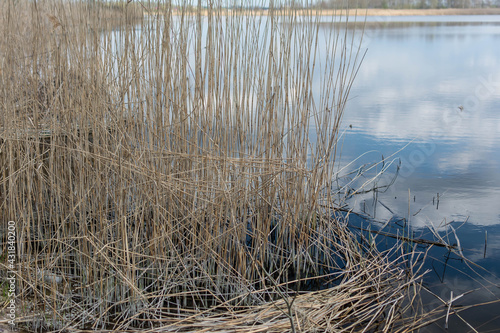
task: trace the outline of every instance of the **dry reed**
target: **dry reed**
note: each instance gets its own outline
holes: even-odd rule
[[[408,331],[427,318],[416,302],[421,274],[415,265],[415,253],[380,253],[348,229],[344,219],[334,214],[338,205],[334,165],[341,118],[360,60],[345,31],[320,31],[316,15],[283,15],[272,7],[266,17],[223,12],[214,7],[199,15],[185,15],[192,7],[174,8],[164,3],[137,26],[133,25],[138,8],[123,4],[120,10],[78,2],[36,2],[7,0],[0,3],[0,152],[0,215],[3,223],[17,222],[18,290],[24,322],[29,329],[96,329],[105,330],[150,329],[156,331],[307,331]],[[324,284],[330,288],[313,292],[303,291]],[[319,60],[318,52],[329,54]]]

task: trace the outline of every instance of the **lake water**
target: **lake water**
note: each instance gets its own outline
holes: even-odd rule
[[[386,165],[394,161],[378,182],[379,186],[389,182],[401,164],[395,183],[383,192],[354,195],[348,200],[351,207],[364,216],[383,222],[409,219],[415,234],[429,237],[429,226],[447,236],[451,243],[459,244],[465,256],[487,270],[474,266],[443,250],[432,249],[428,285],[445,300],[449,300],[451,291],[456,295],[476,289],[455,303],[463,305],[494,300],[500,298],[500,151],[500,16],[421,16],[417,17],[368,17],[363,39],[359,31],[354,33],[356,43],[367,52],[353,87],[344,117],[341,162],[343,167],[361,155],[354,166],[380,162],[384,157]],[[500,303],[461,312],[461,316],[481,331],[500,330]],[[451,332],[467,332],[470,328],[456,316],[452,316],[449,323]],[[425,330],[432,331],[444,331],[444,320]],[[380,164],[358,181],[358,185],[382,168]]]

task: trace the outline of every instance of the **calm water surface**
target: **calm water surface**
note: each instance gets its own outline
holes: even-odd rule
[[[416,200],[412,205],[417,210],[430,203],[428,207],[412,219],[414,226],[423,226],[429,223],[439,224],[444,218],[458,220],[468,218],[472,224],[491,226],[500,222],[500,25],[493,24],[477,26],[414,26],[410,24],[394,29],[367,29],[362,47],[368,50],[351,93],[344,119],[346,130],[343,154],[345,162],[367,151],[374,150],[362,160],[368,161],[382,155],[386,157],[393,155],[401,159],[401,171],[396,183],[388,192],[385,199],[393,212],[406,216],[408,209],[408,188]],[[440,208],[432,207],[432,199],[440,193]],[[500,24],[500,16],[487,16],[486,20]],[[419,21],[435,21],[441,17],[418,17]],[[379,218],[391,217],[391,213],[378,210]],[[464,16],[463,20],[468,22],[484,18]],[[440,20],[455,21],[458,17],[450,16]],[[413,17],[389,18],[407,21]]]
[[[351,92],[343,123],[344,134],[341,160],[344,165],[366,152],[357,162],[357,166],[382,160],[395,162],[378,183],[388,183],[397,170],[396,165],[401,162],[398,178],[384,193],[356,195],[349,200],[354,210],[379,221],[396,221],[408,218],[417,235],[429,235],[426,227],[433,226],[452,243],[460,243],[464,255],[486,269],[482,269],[466,263],[455,255],[442,250],[432,249],[428,278],[429,287],[445,300],[450,300],[450,290],[456,295],[479,288],[461,299],[455,304],[467,304],[498,299],[500,295],[500,162],[500,16],[435,16],[431,17],[369,17],[363,41],[355,31],[355,40],[367,53]],[[462,316],[481,331],[500,331],[500,303],[462,312]],[[456,316],[450,319],[450,332],[466,332],[470,329]],[[425,330],[434,331],[445,331],[441,322]]]

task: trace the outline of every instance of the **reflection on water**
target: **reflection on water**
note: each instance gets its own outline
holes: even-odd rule
[[[361,44],[368,52],[354,85],[344,119],[346,129],[342,160],[347,161],[369,150],[378,151],[366,157],[389,156],[405,147],[402,151],[396,154],[402,161],[400,176],[394,186],[379,200],[386,200],[391,209],[403,216],[408,212],[408,188],[415,195],[414,212],[421,209],[420,213],[412,220],[415,226],[423,226],[429,223],[438,223],[445,218],[463,220],[467,217],[474,224],[491,225],[500,223],[500,207],[497,203],[500,196],[500,60],[500,46],[495,37],[500,34],[500,16],[486,17],[490,23],[479,26],[416,26],[409,28],[366,30],[368,40]],[[439,210],[431,205],[438,192],[441,198]],[[357,197],[358,205],[368,198]],[[464,21],[472,21],[470,17],[464,15]],[[390,213],[378,216],[385,219]],[[421,23],[426,17],[419,17]]]
[[[351,207],[366,216],[391,223],[404,219],[409,220],[418,237],[432,238],[426,226],[433,226],[451,244],[459,244],[462,252],[473,264],[444,249],[432,248],[429,255],[427,286],[445,301],[449,300],[452,292],[456,296],[475,289],[456,303],[464,305],[500,299],[500,175],[500,16],[461,16],[457,17],[419,17],[367,18],[369,22],[362,40],[358,32],[354,32],[355,43],[368,51],[351,93],[344,119],[344,131],[341,160],[344,165],[365,153],[357,162],[357,166],[380,161],[401,160],[397,181],[385,192],[355,195],[350,198]],[[481,331],[499,329],[498,303],[463,312],[461,316]],[[448,323],[450,332],[465,332],[470,329],[456,317]],[[391,181],[390,176],[398,171],[396,163],[376,185]],[[444,320],[423,331],[444,332]],[[426,301],[430,304],[438,302],[435,296],[429,295]],[[372,175],[381,170],[380,165],[373,169]]]

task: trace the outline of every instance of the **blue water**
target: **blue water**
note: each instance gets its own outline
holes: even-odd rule
[[[426,283],[445,300],[449,300],[452,290],[455,296],[470,290],[476,290],[462,297],[456,304],[468,304],[500,298],[500,50],[500,16],[436,16],[432,17],[416,17],[368,18],[373,24],[368,26],[362,39],[359,31],[353,32],[356,43],[366,55],[352,89],[344,117],[341,165],[345,166],[357,157],[363,156],[347,170],[377,162],[393,163],[382,175],[367,183],[366,188],[390,183],[393,175],[397,175],[396,181],[383,192],[354,195],[349,199],[350,206],[365,217],[380,221],[408,220],[417,236],[431,239],[435,237],[428,231],[432,228],[452,244],[459,243],[462,254],[474,264],[462,260],[458,255],[442,249],[433,248],[429,253],[429,272]],[[500,331],[500,303],[465,310],[460,315],[480,331]],[[449,332],[466,332],[470,329],[457,316],[451,316]],[[382,167],[381,163],[351,185],[359,186],[378,173]],[[424,331],[444,331],[444,320]],[[436,302],[436,297],[429,296],[428,303]]]
[[[445,218],[469,217],[469,222],[479,225],[495,225],[500,223],[500,130],[500,26],[494,24],[477,26],[406,26],[388,29],[368,29],[361,47],[367,49],[367,53],[353,87],[344,118],[345,139],[343,143],[342,160],[346,163],[367,151],[374,150],[365,160],[391,156],[401,159],[401,172],[396,183],[388,192],[386,201],[390,199],[391,209],[401,214],[408,214],[408,188],[416,197],[415,210],[420,209],[439,193],[441,198],[439,210],[430,206],[412,220],[415,227],[439,223]],[[500,16],[488,17],[488,21],[500,22]],[[358,198],[357,205],[361,204],[365,198]],[[471,21],[472,17],[464,16],[464,21]]]

